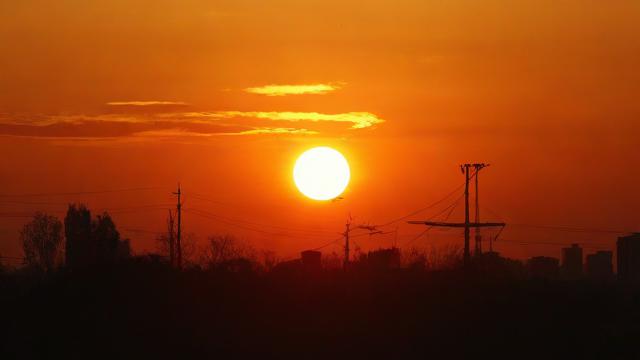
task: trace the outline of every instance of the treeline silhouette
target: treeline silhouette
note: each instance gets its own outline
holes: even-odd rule
[[[527,358],[640,358],[640,290],[637,285],[613,281],[563,280],[529,277],[520,262],[495,256],[475,257],[470,268],[462,268],[459,248],[452,248],[436,253],[412,249],[402,254],[395,248],[356,254],[347,269],[342,269],[342,259],[336,254],[320,257],[314,252],[303,253],[300,259],[282,260],[270,251],[260,251],[227,234],[208,237],[205,248],[187,254],[184,269],[174,267],[165,254],[167,237],[158,236],[158,253],[132,256],[126,239],[121,239],[113,220],[106,213],[95,217],[83,205],[71,205],[63,222],[39,212],[21,234],[28,266],[0,271],[1,358],[195,358],[425,358],[496,357]]]

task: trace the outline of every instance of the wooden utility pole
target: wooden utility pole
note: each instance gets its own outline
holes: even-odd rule
[[[346,271],[349,265],[350,250],[349,243],[349,237],[351,221],[350,217],[346,224],[344,235],[345,240],[344,253],[344,260],[343,269]]]
[[[174,219],[171,210],[169,210],[167,225],[168,227],[168,242],[169,250],[170,264],[172,267],[176,265],[175,252],[175,242],[174,233],[175,235]]]
[[[177,191],[172,194],[177,195],[177,225],[176,244],[177,266],[180,270],[182,266],[181,231],[181,188],[179,183]]]
[[[479,196],[479,171],[489,165],[483,164],[473,164],[475,177],[475,215],[474,222],[479,224],[480,219]],[[478,255],[482,254],[482,237],[480,233],[480,228],[476,226],[475,231],[475,254]]]
[[[505,223],[491,222],[481,223],[477,220],[473,222],[470,222],[469,217],[469,183],[471,175],[470,172],[470,168],[474,168],[476,171],[473,176],[477,176],[477,171],[489,165],[481,163],[477,163],[475,164],[465,164],[461,165],[461,169],[465,177],[465,188],[464,192],[465,202],[465,219],[463,223],[434,222],[435,221],[409,221],[410,224],[420,224],[435,227],[443,227],[464,228],[464,266],[467,267],[470,263],[470,228],[474,228],[478,229],[482,227],[503,227],[507,225]],[[477,219],[479,219],[479,212],[477,209]],[[477,205],[477,198],[476,200],[476,207]]]
[[[469,263],[470,255],[469,246],[470,238],[469,215],[469,182],[470,178],[469,173],[470,164],[463,164],[461,168],[465,176],[465,188],[464,193],[465,203],[464,240],[464,262],[465,266]]]

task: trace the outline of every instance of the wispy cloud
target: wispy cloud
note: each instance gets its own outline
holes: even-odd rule
[[[354,112],[331,114],[312,112],[217,111],[209,112],[160,112],[154,111],[143,113],[127,112],[95,114],[74,114],[36,115],[35,116],[0,114],[0,136],[9,137],[50,140],[55,139],[63,139],[67,141],[84,141],[95,139],[102,143],[109,141],[143,141],[147,139],[170,139],[194,141],[219,136],[266,136],[270,135],[303,136],[319,134],[318,127],[308,123],[324,122],[347,123],[350,129],[360,129],[372,127],[385,121],[370,112]],[[275,122],[308,122],[297,126],[278,126]]]
[[[132,136],[139,137],[169,138],[182,137],[202,137],[225,136],[255,135],[274,134],[287,134],[310,135],[318,134],[318,132],[310,130],[297,128],[281,128],[259,127],[240,131],[218,132],[202,132],[194,131],[182,128],[173,128],[158,130],[153,130],[143,131],[132,134]]]
[[[322,122],[344,122],[352,124],[351,129],[358,129],[367,128],[386,121],[371,113],[365,112],[353,112],[333,114],[329,114],[313,112],[260,112],[252,111],[248,112],[242,111],[221,111],[217,112],[187,112],[179,115],[186,118],[210,118],[219,119],[242,118],[247,118],[266,119],[276,121],[282,121],[297,122],[301,121]],[[173,114],[165,114],[170,117]]]
[[[222,135],[250,135],[273,134],[288,134],[309,135],[313,135],[318,134],[318,132],[302,128],[270,128],[265,127],[261,128],[257,128],[236,133],[226,133]]]
[[[263,86],[246,88],[245,91],[249,93],[270,96],[279,96],[292,95],[311,94],[322,95],[339,89],[343,86],[339,84],[311,84],[289,85],[277,85],[273,84]]]
[[[115,101],[106,103],[106,105],[111,106],[164,106],[162,105],[169,106],[171,105],[176,106],[184,106],[188,105],[187,103],[178,101]]]

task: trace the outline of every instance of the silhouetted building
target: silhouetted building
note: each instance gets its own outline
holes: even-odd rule
[[[613,266],[612,261],[613,253],[610,251],[599,251],[593,254],[587,255],[586,260],[586,271],[589,278],[596,280],[610,280],[613,276]]]
[[[368,252],[366,259],[366,263],[370,268],[375,269],[382,270],[395,269],[400,267],[401,263],[400,249],[395,247],[387,249],[381,249],[373,251]]]
[[[314,250],[301,251],[301,258],[280,262],[272,269],[276,273],[295,275],[303,274],[316,273],[322,270],[322,253]]]
[[[567,248],[562,248],[562,276],[567,279],[577,279],[581,277],[583,273],[583,251],[581,247],[577,244],[572,244],[572,246]]]
[[[301,258],[302,264],[306,270],[321,270],[322,264],[321,262],[322,254],[320,251],[309,250],[301,252]]]
[[[634,233],[634,234],[617,238],[617,268],[618,278],[622,280],[633,281],[640,281],[640,233]]]
[[[528,270],[531,277],[535,278],[550,279],[554,279],[558,277],[559,271],[559,260],[556,258],[541,256],[536,256],[538,257],[533,257],[528,260],[527,265]]]

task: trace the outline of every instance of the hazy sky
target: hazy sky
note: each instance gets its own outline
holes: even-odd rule
[[[154,249],[153,234],[126,230],[162,231],[173,188],[182,182],[186,210],[210,212],[218,218],[185,212],[185,231],[195,232],[200,243],[211,233],[232,233],[252,241],[258,248],[273,248],[288,256],[339,237],[349,212],[357,223],[384,224],[440,199],[464,182],[458,164],[479,161],[493,164],[481,173],[481,218],[511,222],[496,249],[510,256],[559,255],[559,246],[516,242],[594,243],[593,248],[613,245],[616,233],[573,233],[529,229],[516,224],[557,225],[616,230],[640,230],[640,180],[638,138],[640,131],[640,4],[635,1],[247,1],[39,1],[0,1],[0,250],[0,254],[20,255],[18,232],[27,217],[11,217],[43,209],[63,217],[66,202],[83,200],[94,210],[109,209],[125,236],[131,237],[135,250]],[[352,181],[342,201],[325,203],[310,201],[298,193],[290,176],[294,160],[303,150],[316,145],[332,146],[345,154],[352,167]],[[411,245],[462,243],[459,231],[432,232]],[[14,197],[20,194],[89,191],[154,187],[154,189],[102,194]],[[397,244],[404,246],[424,229],[399,222]],[[391,245],[394,234],[356,240],[363,249]],[[458,192],[452,199],[411,219],[428,219],[458,198]],[[461,220],[461,203],[451,215],[451,220]]]

